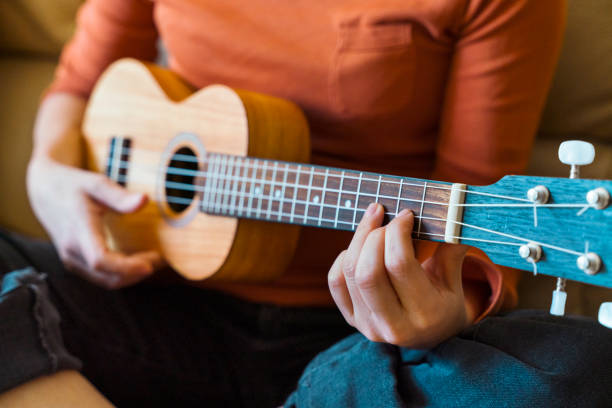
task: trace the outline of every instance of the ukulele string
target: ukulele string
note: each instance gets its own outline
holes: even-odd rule
[[[534,207],[534,221],[536,227],[537,225],[537,215],[535,208],[541,207],[546,208],[579,208],[583,209],[576,215],[580,216],[587,209],[593,207],[592,205],[580,203],[534,203],[527,199],[467,190],[463,189],[458,189],[455,191],[464,192],[470,194],[487,196],[510,200],[527,202],[523,204],[507,203],[458,203],[453,205],[460,207],[496,207],[509,208],[514,207],[519,208]],[[222,182],[233,181],[246,182],[267,185],[274,185],[293,188],[308,188],[299,184],[293,184],[269,179],[263,180],[230,175],[217,172],[210,172],[172,167],[166,167],[168,174],[182,175],[194,177],[213,177]],[[178,189],[201,191],[189,184],[174,182],[167,182],[166,186],[168,187],[169,183],[173,183],[171,188]],[[450,204],[444,202],[426,201],[402,197],[400,200],[442,206],[447,206]],[[357,192],[312,186],[311,189],[323,190],[341,194],[354,194]],[[409,186],[424,187],[424,184],[390,181],[384,180],[383,183],[392,184],[399,184],[405,186]],[[121,168],[129,168],[129,162],[123,161],[117,162],[109,158],[109,163],[112,161],[115,165]],[[450,187],[427,184],[427,188],[433,188],[445,190],[453,189]],[[397,201],[397,197],[390,196],[379,194],[378,197]],[[253,169],[255,167],[250,165],[239,164],[237,169],[249,168]],[[362,177],[362,181],[368,181],[379,182],[379,179]],[[344,174],[344,179],[352,179],[357,180],[360,178]],[[359,195],[376,197],[376,194],[360,192]],[[288,172],[296,172],[297,170],[284,168],[283,171]],[[325,173],[315,172],[312,174],[324,176]],[[191,155],[186,157],[194,159]],[[148,166],[153,169],[154,165]],[[310,174],[310,172],[303,174]]]
[[[480,238],[457,236],[448,236],[450,238],[467,241],[481,242],[495,244],[513,246],[519,246],[523,245],[523,242],[514,242],[491,240]],[[421,231],[416,231],[412,234],[419,238],[424,235],[443,238],[447,237],[445,234],[433,233]],[[169,200],[181,204],[191,204],[192,200],[179,197],[166,196]],[[354,230],[358,224],[339,220],[334,220],[322,218],[322,222],[346,224],[351,226]],[[290,218],[290,214],[280,211],[272,211],[269,216],[285,217]],[[222,206],[227,208],[228,213],[233,211],[236,212],[236,208],[231,206]],[[238,209],[238,216],[242,217],[248,211],[244,210]],[[306,216],[305,219],[319,220],[319,217],[310,216]],[[431,220],[446,222],[446,220],[441,218],[431,218]],[[385,214],[391,216],[397,216],[397,213],[386,212]],[[294,215],[294,218],[302,219],[305,217],[298,215]],[[355,210],[365,212],[365,209],[359,209]],[[298,222],[289,222],[295,224],[301,224]],[[420,216],[414,215],[415,218],[421,218]],[[245,218],[249,218],[247,215]]]
[[[172,161],[180,162],[201,163],[205,163],[209,162],[208,155],[213,154],[217,157],[232,157],[232,155],[218,153],[210,153],[201,161],[197,157],[181,154],[176,154],[172,156]],[[522,198],[482,192],[460,189],[455,189],[455,191],[478,195],[486,196],[509,200],[526,202],[533,206],[532,201]],[[159,152],[147,149],[135,148],[130,147],[125,149],[123,154],[129,154],[134,151],[159,156]],[[382,182],[389,184],[402,184],[406,186],[424,187],[424,183],[411,183],[406,180],[400,182],[386,179]],[[444,190],[453,190],[452,187],[441,185],[428,184],[428,188]],[[324,176],[326,172],[320,172],[313,169],[307,173],[311,173],[316,176]],[[379,178],[372,178],[362,177],[361,181],[367,181],[378,182]],[[243,163],[238,165],[253,169],[255,167],[248,163],[245,164],[243,159]],[[346,179],[360,180],[358,176],[345,175]],[[290,168],[284,171],[294,172],[298,171]],[[266,163],[270,162],[265,159],[258,159]],[[114,159],[109,159],[108,163],[112,163]],[[199,173],[205,173],[201,176],[204,176],[208,173],[199,171]],[[300,166],[299,162],[292,165]],[[244,159],[250,159],[250,157],[244,157]],[[347,170],[349,171],[358,172],[354,170]],[[196,170],[188,170],[194,172]]]
[[[479,238],[473,238],[458,236],[450,237],[458,239],[508,245],[520,246],[526,243],[533,243],[544,247],[573,255],[581,256],[584,253],[567,249],[552,245],[489,229],[466,223],[434,217],[422,216],[414,214],[415,219],[455,223],[465,227],[480,230],[491,234],[498,235],[517,240],[522,242],[514,242],[487,240]],[[245,209],[238,209],[234,206],[221,204],[212,204],[209,206],[214,206],[216,211],[222,211],[238,213],[238,216],[243,216],[243,213],[248,213],[255,212],[255,210]],[[275,211],[268,211],[267,217],[269,220],[271,216],[278,217],[290,217],[290,215],[281,210]],[[323,222],[334,223],[335,220],[321,218],[307,215],[301,216],[297,215],[296,218],[301,219],[307,219],[320,220]],[[337,223],[349,225],[354,229],[359,224],[356,223],[338,220]],[[417,237],[421,234],[445,237],[445,234],[436,234],[424,232],[418,232]],[[186,204],[190,204],[191,200],[178,197],[180,203]],[[398,214],[391,212],[385,212],[385,214],[393,218]],[[268,201],[278,200],[271,196],[267,196]],[[367,209],[355,209],[355,211],[365,212]],[[300,200],[296,203],[305,205],[305,201]],[[331,205],[324,205],[329,207],[338,208]],[[267,198],[260,198],[261,201]],[[176,197],[168,197],[172,199]]]
[[[452,222],[468,228],[480,230],[491,234],[498,235],[524,242],[531,242],[551,249],[579,256],[583,253],[544,243],[535,241],[474,225],[457,221],[434,217],[429,217],[421,215],[414,215],[416,219],[446,222]],[[220,197],[233,194],[245,198],[252,198],[262,201],[267,199],[269,203],[275,200],[280,201],[280,199],[271,195],[264,196],[238,192],[230,189],[210,189],[205,187],[199,189],[192,185],[188,185],[191,191],[208,192],[215,192]],[[229,212],[236,211],[236,207],[219,203],[211,202],[202,207],[211,207],[216,211],[220,211],[224,210]],[[302,218],[306,220],[310,218],[324,222],[334,222],[334,220],[327,220],[305,214]],[[332,204],[316,203],[321,207],[329,207],[337,209],[338,212],[341,208]],[[268,220],[272,216],[282,216],[282,209],[273,213],[268,210]],[[191,203],[191,200],[180,197],[172,197],[172,199],[178,198],[179,201],[186,200],[181,204]],[[338,223],[348,224],[354,229],[357,224],[353,222],[338,221]],[[311,203],[303,200],[295,200],[297,204],[301,204],[305,205]],[[394,217],[398,214],[390,212],[385,212],[385,215]],[[365,209],[354,208],[348,210],[361,211],[365,212]],[[517,243],[504,242],[506,244],[521,245]],[[222,179],[220,184],[227,186],[228,183],[224,183]],[[181,185],[186,183],[175,183]],[[251,212],[249,207],[247,213]],[[125,179],[125,176],[119,176]]]

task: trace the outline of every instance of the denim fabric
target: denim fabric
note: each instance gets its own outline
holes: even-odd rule
[[[21,254],[0,237],[0,393],[30,379],[64,369],[79,369],[81,365],[78,359],[68,353],[64,347],[59,326],[60,317],[57,310],[50,301],[45,275],[35,272]]]
[[[412,350],[369,341],[359,334],[348,337],[319,355],[309,364],[301,378],[297,389],[285,403],[285,407],[472,407],[612,407],[612,331],[589,319],[553,317],[542,311],[517,311],[505,316],[491,317],[468,329],[431,350]]]
[[[280,405],[294,388],[305,366],[318,353],[353,331],[334,308],[288,308],[245,302],[220,293],[184,286],[166,286],[143,284],[117,291],[103,290],[66,271],[49,243],[31,240],[0,230],[0,274],[6,274],[0,304],[0,389],[6,389],[32,378],[64,368],[79,368],[79,362],[72,355],[83,361],[81,372],[108,398],[119,407],[144,406],[271,407]],[[29,265],[27,269],[8,272]]]
[[[298,384],[286,403],[286,407],[391,407],[414,406],[445,407],[612,407],[612,331],[588,319],[554,317],[542,312],[516,312],[500,317],[490,317],[431,350],[410,350],[372,342],[355,333],[314,358],[316,354],[353,332],[335,309],[287,308],[249,303],[219,293],[182,286],[159,286],[143,284],[117,291],[105,291],[65,271],[51,245],[0,231],[0,274],[3,278],[0,296],[0,389],[5,389],[31,378],[63,368],[78,368],[82,360],[82,373],[117,406],[277,407]]]

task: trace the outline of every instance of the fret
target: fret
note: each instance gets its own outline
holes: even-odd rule
[[[319,217],[321,220],[321,224],[316,224],[325,227],[334,227],[334,221],[336,216],[337,208],[338,196],[341,195],[340,184],[341,179],[340,172],[333,169],[327,169],[326,177],[323,182],[324,187],[318,219]]]
[[[357,187],[355,203],[354,204],[353,219],[352,224],[354,229],[357,225],[356,220],[356,216],[358,208],[359,196],[361,191],[361,187],[363,175],[362,171],[361,173],[360,171],[359,176],[358,187]]]
[[[396,199],[397,203],[396,201],[395,215],[397,216],[399,213],[399,208],[401,199],[402,187],[403,182],[403,178],[400,178],[400,185],[398,190],[398,194]]]
[[[260,181],[261,186],[257,187],[256,186],[256,190],[259,200],[256,212],[256,217],[259,218],[261,213],[261,208],[262,206],[265,193],[265,184],[267,169],[267,161],[265,160],[263,161],[262,172],[262,177],[259,179]]]
[[[249,166],[248,165],[248,159],[242,159],[243,173],[241,185],[241,194],[239,204],[239,208],[238,212],[239,216],[242,216],[244,211],[244,195],[246,192],[248,173]]]
[[[206,169],[205,168],[206,175],[204,183],[204,191],[202,197],[201,207],[202,211],[206,211],[206,208],[208,192],[210,188],[209,184],[210,182],[210,173],[211,169],[210,156],[208,153],[205,159]]]
[[[378,203],[379,201],[379,197],[381,186],[382,177],[383,176],[379,175],[377,188],[376,191],[375,202]]]
[[[213,158],[213,168],[212,179],[211,190],[209,196],[208,205],[208,209],[212,214],[214,211],[214,202],[216,190],[216,186],[218,179],[218,170],[220,166],[220,157],[215,154]]]
[[[427,182],[424,182],[423,187],[423,194],[422,196],[420,209],[419,213],[417,234],[417,238],[421,238],[421,230],[423,213],[424,205],[426,197],[427,187]]]
[[[242,157],[238,157],[235,163],[235,172],[233,177],[235,178],[235,182],[233,191],[232,204],[231,204],[234,209],[234,213],[238,215],[239,207],[238,209],[239,194],[239,190],[242,184],[242,179],[240,175],[241,170],[244,166],[243,165],[244,160]]]
[[[201,207],[203,211],[207,211],[208,202],[209,198],[212,181],[213,161],[214,157],[208,153],[206,160],[206,175],[204,191]]]
[[[345,171],[342,171],[341,174],[340,188],[339,191],[336,205],[336,209],[334,221],[334,228],[336,228],[338,224],[338,218],[340,210],[340,205],[342,196],[342,192],[344,187],[344,181]]]
[[[329,169],[325,169],[325,175],[323,188],[322,193],[321,204],[319,209],[318,224],[320,226],[322,221],[323,209],[325,205],[325,196],[326,192]]]
[[[218,155],[214,155],[213,158],[214,162],[213,163],[213,169],[211,189],[209,196],[208,208],[210,212],[214,212],[214,203],[216,192],[216,187],[218,180],[218,176],[217,172],[220,164],[220,158]]]
[[[235,167],[232,175],[233,179],[232,198],[230,206],[231,209],[230,212],[232,215],[236,213],[237,209],[236,204],[237,198],[240,175],[240,169],[241,167],[240,162],[240,158],[237,158],[234,163]]]
[[[253,182],[256,181],[257,173],[257,160],[253,161],[252,175],[249,182],[250,183],[249,196],[247,208],[247,216],[251,217],[251,211],[253,207],[252,205],[254,198],[255,191],[256,187],[254,186]]]
[[[318,226],[317,222],[322,203],[323,188],[325,181],[325,173],[315,172],[315,173],[312,179],[311,194],[311,198],[309,202],[309,206],[307,214],[308,218],[312,218],[314,220],[313,224]]]
[[[304,219],[303,223],[307,224],[308,215],[308,211],[310,200],[312,185],[313,178],[314,174],[314,167],[310,167],[310,173],[308,185],[307,196],[306,202],[305,204]]]
[[[297,194],[298,190],[300,173],[302,165],[298,165],[297,168],[296,178],[293,197],[292,200],[291,207],[290,222],[293,223],[294,221],[295,210]]]
[[[347,224],[352,226],[355,206],[357,201],[358,177],[356,172],[347,172],[344,174],[342,191],[340,195],[340,202],[338,210],[338,217],[339,223],[346,222]]]
[[[231,193],[231,189],[232,177],[233,168],[234,156],[230,156],[228,161],[226,175],[226,181],[223,190],[224,197],[223,202],[223,206],[229,207],[229,201]],[[227,211],[229,212],[229,208]]]
[[[280,221],[285,222],[289,222],[291,218],[292,202],[292,198],[295,190],[296,184],[296,175],[295,166],[292,164],[285,164],[285,168],[284,171],[285,175],[283,181],[285,185],[283,189],[281,208],[282,214]]]
[[[279,205],[279,213],[278,220],[281,221],[282,219],[282,215],[284,212],[284,205],[286,189],[287,185],[288,173],[288,166],[285,162],[284,167],[284,173],[282,185],[281,199]]]
[[[296,218],[302,218],[307,216],[306,209],[306,205],[308,198],[309,191],[308,190],[308,186],[312,183],[310,179],[310,174],[308,169],[312,170],[312,168],[310,167],[303,166],[299,179],[297,186],[298,189],[297,198],[295,209]],[[306,223],[307,219],[305,221],[301,221],[301,223]]]
[[[363,214],[369,205],[373,202],[379,202],[380,198],[378,191],[381,185],[380,180],[382,178],[373,179],[369,177],[362,177],[360,184],[359,192],[358,196],[356,200],[356,208],[357,212],[356,225],[361,221]],[[363,175],[371,176],[371,173],[367,173]]]
[[[212,187],[211,196],[210,206],[210,210],[213,214],[215,211],[215,204],[217,197],[218,192],[219,174],[221,167],[222,157],[216,154],[215,159],[216,165],[215,169],[214,178],[214,183]]]
[[[220,207],[222,203],[224,195],[224,184],[226,181],[225,173],[227,165],[227,156],[223,154],[221,161],[221,168],[219,174],[219,179],[220,181],[217,187],[218,193],[216,197],[215,204],[215,212],[220,212]]]
[[[269,195],[267,211],[267,218],[270,219],[271,217],[270,213],[272,208],[272,204],[274,200],[276,192],[275,191],[275,187],[277,168],[277,163],[279,162],[274,161],[274,163],[271,182],[269,190]]]

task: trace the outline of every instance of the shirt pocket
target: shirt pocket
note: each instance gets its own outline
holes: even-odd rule
[[[368,117],[392,114],[406,108],[412,98],[413,86],[416,67],[415,56],[416,52],[412,36],[412,26],[410,22],[403,21],[356,23],[344,23],[340,21],[337,25],[337,45],[332,58],[328,81],[330,102],[333,110],[346,117]]]

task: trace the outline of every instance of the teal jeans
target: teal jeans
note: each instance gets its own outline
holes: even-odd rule
[[[612,407],[612,331],[590,319],[573,317],[554,317],[543,311],[517,311],[504,316],[489,317],[436,347],[430,350],[412,350],[369,341],[360,334],[350,336],[319,355],[309,364],[299,381],[298,387],[285,403],[285,408],[298,407],[471,407]]]

